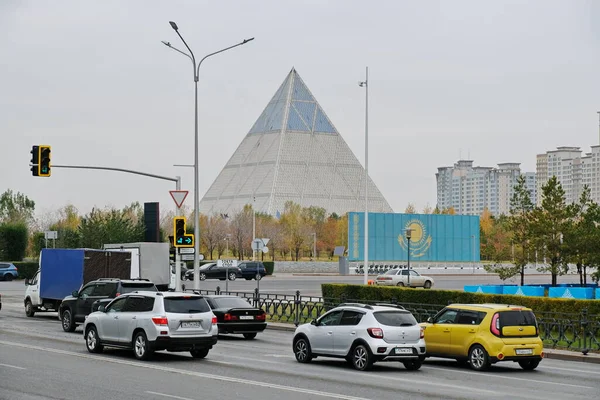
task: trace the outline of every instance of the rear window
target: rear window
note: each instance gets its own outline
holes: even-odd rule
[[[136,291],[154,291],[154,292],[158,291],[156,287],[153,283],[122,283],[121,288],[121,294],[126,293],[128,293]]]
[[[215,304],[217,308],[252,308],[252,306],[246,301],[240,298],[232,297],[230,298],[213,298],[212,300]]]
[[[169,313],[179,313],[183,314],[198,313],[207,312],[211,311],[210,307],[205,299],[200,297],[193,297],[184,296],[180,297],[164,297],[164,303],[165,311]]]
[[[383,274],[386,275],[396,275],[398,271],[398,269],[392,269],[387,271]]]
[[[407,312],[393,311],[382,311],[376,312],[374,314],[375,319],[382,325],[393,326],[399,327],[400,326],[412,326],[417,324],[417,322],[413,315]]]
[[[511,326],[536,326],[536,321],[535,316],[532,311],[522,311],[512,310],[510,311],[504,311],[499,313],[500,317],[500,327]]]

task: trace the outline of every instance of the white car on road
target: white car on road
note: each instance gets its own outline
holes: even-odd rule
[[[375,281],[377,285],[388,286],[398,286],[423,287],[426,289],[430,289],[434,284],[434,279],[428,276],[421,275],[413,269],[409,270],[405,269],[392,269],[382,274],[377,276]],[[410,283],[409,280],[409,275],[410,277]]]

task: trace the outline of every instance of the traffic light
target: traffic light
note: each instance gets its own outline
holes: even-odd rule
[[[51,174],[51,147],[47,145],[39,145],[39,165],[38,176],[45,177],[49,177]]]
[[[194,247],[194,235],[186,233],[186,217],[174,217],[174,247]]]
[[[32,164],[31,168],[32,176],[39,176],[39,146],[32,146],[30,163]]]

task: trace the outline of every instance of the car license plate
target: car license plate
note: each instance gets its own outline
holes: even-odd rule
[[[413,353],[412,348],[396,348],[395,350],[395,354],[411,354]]]
[[[531,349],[516,349],[516,354],[519,355],[529,355],[533,354],[533,350]]]
[[[182,322],[181,325],[182,328],[200,328],[201,326],[200,322],[198,321],[193,321],[189,322]]]
[[[254,316],[240,316],[239,319],[242,320],[253,320],[254,318]]]

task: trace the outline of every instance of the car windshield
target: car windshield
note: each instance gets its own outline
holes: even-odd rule
[[[398,269],[392,269],[390,270],[386,271],[384,275],[396,275],[398,271]]]
[[[158,291],[156,287],[153,283],[122,283],[122,286],[121,293],[130,293],[136,291],[151,291],[155,292]]]
[[[223,297],[219,298],[214,298],[213,300],[217,308],[251,308],[252,306],[246,301],[238,297]]]
[[[201,313],[210,311],[210,307],[204,298],[200,297],[192,296],[182,296],[180,297],[164,297],[164,303],[165,311],[169,313],[189,314],[192,313]]]
[[[374,313],[374,317],[379,323],[383,325],[399,327],[400,326],[412,326],[417,324],[417,322],[413,315],[407,312],[395,311],[380,311]]]
[[[502,327],[509,326],[527,326],[531,325],[536,326],[536,321],[535,316],[532,311],[519,311],[515,310],[513,311],[504,311],[500,313],[500,324]]]

